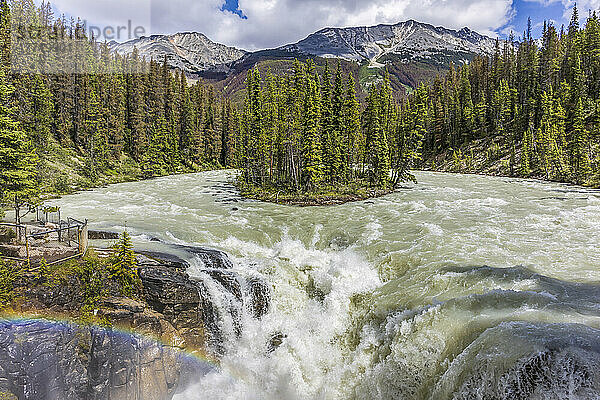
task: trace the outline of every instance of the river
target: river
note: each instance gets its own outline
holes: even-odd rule
[[[93,228],[121,231],[128,228],[138,249],[165,250],[172,244],[214,247],[228,253],[234,262],[234,269],[244,276],[259,276],[272,286],[271,311],[258,321],[245,312],[240,317],[243,328],[240,336],[233,334],[232,321],[222,320],[225,352],[219,370],[199,378],[196,384],[176,399],[590,399],[600,398],[600,192],[577,187],[516,179],[417,172],[418,184],[408,184],[387,197],[332,207],[297,208],[240,199],[230,183],[233,172],[221,171],[161,178],[155,180],[115,185],[58,199],[63,215],[90,219]],[[268,346],[274,336],[280,346]]]

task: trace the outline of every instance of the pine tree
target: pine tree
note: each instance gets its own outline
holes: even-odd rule
[[[589,148],[589,132],[585,126],[583,104],[581,99],[579,99],[574,114],[572,138],[574,142],[573,163],[572,161],[575,177],[575,181],[578,183],[585,183],[590,172],[590,163],[588,150]]]
[[[473,138],[474,116],[474,107],[472,99],[471,87],[468,75],[468,68],[461,68],[460,100],[461,104],[463,104],[461,116],[461,135],[464,143],[468,143]]]
[[[248,93],[247,97],[248,117],[247,146],[248,162],[248,166],[251,182],[261,184],[265,183],[266,173],[265,169],[267,153],[265,145],[265,135],[263,129],[263,114],[260,71],[256,68],[248,73]]]
[[[264,167],[269,171],[268,176],[268,182],[271,183],[275,180],[276,173],[275,168],[277,164],[276,155],[277,150],[276,143],[279,132],[278,96],[275,77],[269,69],[267,74],[266,83],[266,91],[263,105],[264,111],[263,127],[262,128],[263,135],[261,141],[263,149],[262,154],[266,161]]]
[[[335,128],[333,125],[332,95],[331,75],[328,62],[326,60],[320,89],[321,98],[320,101],[320,127],[322,131],[322,146],[324,169],[324,174],[328,182],[332,183],[336,181],[339,173],[340,167],[338,163],[339,159],[339,148],[335,146],[337,144]]]
[[[126,149],[135,161],[141,161],[148,141],[147,134],[147,127],[148,123],[146,119],[145,106],[146,83],[143,73],[145,66],[140,62],[138,50],[135,48],[131,56],[127,61],[128,68],[132,73],[128,75],[127,90],[127,127],[125,132],[126,144]]]
[[[342,129],[344,133],[343,139],[345,152],[345,168],[347,179],[350,180],[354,178],[357,163],[364,158],[364,137],[361,130],[360,123],[360,105],[356,97],[356,86],[353,74],[349,74],[342,114]]]
[[[596,11],[594,11],[586,23],[585,32],[585,50],[583,53],[585,62],[584,63],[587,77],[588,95],[594,100],[598,100],[600,97],[600,20],[597,15]]]
[[[389,185],[390,173],[390,159],[388,143],[386,134],[381,122],[381,117],[382,101],[380,91],[373,87],[367,101],[367,107],[366,126],[368,141],[367,150],[370,154],[368,163],[370,168],[369,179],[371,184],[376,187],[385,188]]]
[[[167,122],[163,114],[157,120],[153,122],[149,135],[149,143],[144,155],[142,166],[144,177],[149,178],[164,175],[168,167],[167,157],[166,138],[168,134],[168,129]]]
[[[100,172],[106,167],[107,153],[107,131],[100,101],[96,89],[91,89],[89,103],[84,118],[81,135],[86,153],[86,175],[94,180],[98,178]]]
[[[531,153],[533,146],[533,136],[530,130],[528,128],[523,135],[522,149],[521,152],[521,171],[520,171],[523,176],[528,176],[531,172]]]
[[[31,118],[26,129],[33,140],[35,146],[38,151],[46,151],[51,131],[52,94],[48,89],[43,79],[40,75],[35,75],[31,83],[32,85],[30,105],[31,109]]]
[[[111,278],[115,280],[120,286],[122,294],[128,296],[134,295],[137,286],[139,286],[139,279],[137,271],[137,261],[130,235],[127,231],[124,231],[119,241],[114,247],[115,253],[108,268]]]
[[[322,152],[320,132],[320,107],[319,100],[320,96],[318,88],[318,84],[313,74],[314,64],[309,61],[306,80],[306,89],[304,101],[303,143],[302,146],[303,150],[302,175],[302,182],[304,190],[309,191],[317,189],[323,179],[323,171]]]
[[[342,137],[343,125],[342,127],[343,111],[343,83],[341,70],[341,66],[339,63],[335,76],[333,88],[329,87],[326,91],[331,92],[331,96],[327,96],[323,95],[323,99],[328,98],[324,103],[326,109],[328,109],[329,116],[323,119],[325,141],[324,146],[326,174],[330,183],[336,183],[341,182],[346,175],[345,168],[344,155],[346,152]],[[323,79],[330,79],[327,73]]]
[[[551,175],[551,164],[556,165],[555,157],[557,156],[554,151],[555,147],[552,140],[555,136],[555,128],[553,118],[554,113],[553,106],[552,92],[548,93],[544,92],[542,96],[542,108],[544,112],[542,116],[542,120],[539,128],[536,134],[536,147],[541,166],[544,170],[545,176],[548,179]]]
[[[216,165],[218,161],[219,147],[217,141],[218,139],[216,121],[216,101],[214,92],[211,87],[208,92],[208,95],[204,120],[204,128],[203,132],[204,146],[204,159],[212,166]]]
[[[20,225],[21,210],[29,204],[36,202],[39,191],[39,187],[36,177],[36,167],[38,160],[31,142],[19,125],[13,118],[14,110],[10,103],[13,88],[6,78],[4,68],[0,68],[0,200],[11,205],[16,211],[16,223]]]
[[[232,137],[231,136],[231,103],[227,100],[222,102],[221,109],[221,142],[220,165],[223,167],[231,166],[231,149],[232,151],[231,141]]]
[[[11,32],[11,20],[10,9],[8,4],[8,0],[0,0],[0,68],[8,69],[10,62]]]

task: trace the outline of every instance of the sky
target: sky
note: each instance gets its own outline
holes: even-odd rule
[[[214,41],[246,50],[256,50],[275,47],[299,41],[314,32],[325,27],[368,26],[383,23],[395,23],[411,19],[453,29],[468,27],[480,33],[493,37],[507,37],[512,29],[519,38],[527,26],[527,19],[531,18],[534,35],[540,36],[544,20],[550,20],[558,27],[563,24],[568,24],[574,2],[570,0],[94,0],[53,0],[56,13],[82,17],[91,26],[108,27],[123,27],[117,41],[124,41],[133,35],[135,27],[140,26],[146,34],[166,34],[187,31],[202,32]],[[577,4],[582,18],[588,15],[588,10],[600,10],[600,0],[582,0]]]

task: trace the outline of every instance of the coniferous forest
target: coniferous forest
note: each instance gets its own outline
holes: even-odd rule
[[[500,163],[502,174],[521,177],[532,177],[581,184],[599,185],[600,168],[600,21],[596,13],[591,13],[584,26],[580,28],[578,11],[575,7],[570,26],[558,29],[550,24],[545,24],[542,38],[536,41],[532,36],[530,27],[525,33],[521,42],[497,42],[493,56],[476,58],[471,64],[452,69],[427,87],[425,116],[426,126],[423,150],[426,167],[437,169],[436,163],[444,162],[457,172],[479,172],[487,166]],[[421,94],[409,98],[403,110],[412,110],[422,99]]]
[[[30,198],[37,192],[62,193],[113,181],[147,178],[168,174],[234,165],[235,147],[233,140],[239,122],[237,110],[211,87],[200,82],[190,84],[183,73],[172,71],[163,63],[141,59],[136,52],[127,57],[111,54],[107,46],[84,36],[82,22],[53,17],[49,3],[38,7],[30,0],[14,0],[9,4],[1,0],[0,40],[2,56],[0,75],[0,186],[4,198],[14,202],[15,196]],[[11,19],[19,17],[69,42],[77,42],[72,54],[64,53],[65,70],[69,71],[71,60],[75,59],[83,65],[84,72],[50,73],[18,73],[11,69]]]
[[[412,179],[409,169],[419,157],[419,151],[424,134],[424,114],[417,112],[426,109],[425,97],[414,97],[416,113],[406,117],[400,130],[398,117],[400,109],[394,99],[388,74],[381,84],[371,88],[364,108],[357,100],[355,79],[352,74],[344,78],[340,64],[332,75],[327,62],[321,75],[313,61],[305,63],[295,62],[294,73],[287,76],[275,77],[269,72],[263,84],[258,69],[249,72],[245,107],[241,118],[240,155],[244,183],[266,188],[275,188],[289,191],[312,192],[323,190],[336,190],[352,183],[354,187],[372,187],[385,190],[406,179]],[[423,88],[418,92],[425,94]]]
[[[600,171],[600,20],[594,12],[581,29],[580,24],[576,6],[570,25],[560,30],[550,24],[545,24],[542,39],[534,40],[530,26],[521,40],[497,41],[494,54],[489,57],[478,57],[472,63],[450,69],[447,74],[421,86],[405,99],[396,102],[386,73],[381,84],[372,86],[364,106],[359,106],[352,75],[346,81],[339,68],[332,78],[327,65],[320,76],[312,62],[305,65],[296,62],[294,75],[277,78],[269,74],[261,87],[257,69],[248,75],[248,92],[241,125],[243,145],[240,152],[245,182],[258,186],[309,191],[317,188],[358,182],[372,187],[387,188],[411,177],[409,168],[441,169],[457,172],[485,172],[486,165],[502,175],[537,178],[598,186]]]

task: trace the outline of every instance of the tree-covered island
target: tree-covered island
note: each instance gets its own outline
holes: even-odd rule
[[[238,182],[243,194],[265,200],[296,204],[332,204],[377,196],[388,193],[402,181],[415,179],[408,170],[420,159],[420,151],[425,131],[426,90],[422,86],[416,95],[401,108],[394,99],[389,77],[386,73],[382,83],[371,87],[364,108],[359,104],[354,75],[343,76],[340,63],[332,76],[327,61],[321,75],[312,59],[303,64],[296,59],[293,74],[276,77],[269,71],[263,84],[258,68],[248,72],[246,98],[240,127],[242,144],[240,153],[242,173]],[[406,117],[400,125],[399,115]]]

